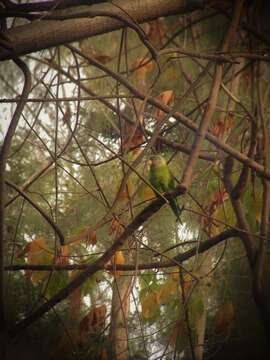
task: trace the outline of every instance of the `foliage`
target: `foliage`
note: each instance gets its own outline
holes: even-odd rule
[[[143,34],[143,39],[134,29],[126,28],[82,40],[74,45],[47,49],[22,57],[31,71],[32,87],[29,99],[20,118],[7,159],[5,178],[16,185],[59,227],[65,238],[65,245],[61,244],[55,230],[36,208],[7,183],[5,189],[5,264],[10,267],[5,280],[5,301],[7,305],[7,321],[9,329],[63,290],[88,267],[96,263],[129,226],[157,196],[149,178],[149,157],[154,154],[163,154],[176,185],[181,184],[198,133],[184,123],[184,115],[198,128],[207,113],[217,67],[222,65],[222,77],[219,88],[217,104],[211,117],[207,138],[202,141],[199,158],[192,167],[192,174],[187,191],[177,199],[185,208],[181,215],[182,225],[177,223],[169,205],[165,204],[139,227],[133,227],[132,232],[102,268],[96,267],[96,272],[77,288],[67,293],[65,299],[28,329],[11,353],[11,360],[22,351],[33,356],[41,352],[44,359],[109,359],[112,353],[113,329],[115,304],[113,300],[116,291],[121,300],[121,309],[124,319],[125,334],[130,358],[169,359],[181,358],[188,359],[196,353],[196,359],[202,359],[198,349],[202,346],[205,358],[246,358],[258,351],[263,354],[266,347],[262,323],[253,297],[254,273],[242,236],[224,240],[201,254],[198,248],[210,238],[230,228],[241,229],[233,197],[225,181],[225,160],[228,150],[220,151],[225,142],[234,158],[246,156],[254,158],[247,161],[250,168],[238,198],[248,228],[241,230],[253,237],[255,252],[267,237],[262,231],[265,220],[263,210],[267,201],[264,184],[269,159],[269,127],[267,103],[269,99],[269,74],[267,62],[262,61],[263,39],[258,40],[248,27],[237,29],[229,50],[223,54],[220,49],[231,20],[227,17],[228,5],[218,9],[209,4],[209,8],[182,15],[166,17],[139,25],[130,18]],[[22,90],[23,79],[14,64],[2,62],[0,77],[4,84],[0,91],[3,98],[15,98]],[[5,135],[16,104],[5,101],[0,104],[3,117],[2,131]],[[243,161],[235,161],[230,177],[233,185],[237,184],[244,167]],[[263,282],[269,284],[268,247],[267,242],[263,267]],[[187,260],[180,262],[174,257],[194,247],[196,251]],[[129,289],[121,299],[120,279],[132,280]],[[252,6],[245,3],[242,17],[251,22],[250,13]],[[154,60],[147,47],[148,41],[153,45],[158,56]],[[266,170],[255,171],[254,162]],[[250,155],[251,144],[255,142],[254,151]],[[215,135],[215,143],[208,140]],[[139,93],[146,94],[143,101]],[[165,112],[166,105],[172,110]]]

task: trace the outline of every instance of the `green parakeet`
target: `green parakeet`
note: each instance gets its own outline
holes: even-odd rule
[[[160,193],[166,192],[175,188],[175,182],[164,157],[160,155],[153,155],[150,159],[150,168],[149,179],[152,186]],[[177,202],[176,198],[169,199],[170,206],[175,215],[177,219],[181,222],[180,217],[182,210],[179,206]]]

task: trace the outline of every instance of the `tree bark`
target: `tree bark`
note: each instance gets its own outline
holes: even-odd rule
[[[129,312],[130,296],[132,277],[125,276],[121,276],[115,279],[113,286],[112,308],[111,315],[110,340],[111,340],[112,348],[113,360],[129,360],[128,337],[127,319]]]
[[[20,56],[55,46],[57,46],[100,34],[116,30],[125,26],[122,21],[117,20],[112,17],[98,16],[89,18],[89,15],[83,18],[76,18],[64,20],[41,20],[37,21],[10,29],[2,33],[2,37],[10,41],[13,51],[11,51],[4,47],[0,46],[0,60],[4,60],[11,59],[13,55]],[[71,8],[67,14],[68,16],[90,11],[94,13],[96,11],[105,11],[109,13],[124,16],[130,21],[140,23],[150,21],[162,16],[167,16],[182,13],[187,13],[197,9],[202,8],[205,1],[201,0],[134,0],[130,1],[122,0],[117,0],[113,3],[103,3],[90,6],[77,7]],[[59,12],[49,14],[59,14]]]

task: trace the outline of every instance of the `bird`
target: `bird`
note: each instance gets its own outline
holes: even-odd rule
[[[152,155],[150,158],[150,163],[149,180],[151,185],[158,191],[157,196],[161,196],[158,193],[162,193],[166,192],[175,188],[175,182],[173,177],[170,171],[165,158],[161,155]],[[180,208],[176,198],[170,197],[168,200],[170,206],[178,221],[182,224],[180,217],[183,208]]]

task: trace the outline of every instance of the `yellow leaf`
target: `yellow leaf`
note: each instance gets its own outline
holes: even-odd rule
[[[51,253],[48,248],[46,239],[43,237],[39,237],[34,240],[26,245],[24,249],[20,252],[19,256],[26,255],[27,263],[31,265],[47,265],[52,263],[52,259],[53,257]],[[27,271],[26,276],[31,278],[31,280],[34,284],[45,279],[48,276],[49,272],[45,271]]]
[[[147,201],[152,199],[156,197],[155,193],[154,192],[151,187],[143,183],[140,188],[139,193],[140,198],[144,201]]]
[[[125,259],[122,251],[120,250],[118,251],[116,251],[115,255],[114,259],[115,257],[114,263],[117,265],[123,264],[125,263]]]
[[[188,273],[186,273],[183,277],[183,290],[185,295],[187,296],[191,288],[193,287],[195,279]]]
[[[147,293],[142,300],[141,304],[142,306],[142,314],[145,319],[148,319],[152,318],[155,314],[158,308],[159,308],[158,293],[157,291],[154,291]]]
[[[180,276],[179,269],[177,268],[173,268],[171,273],[170,275],[171,279],[173,279],[175,281],[179,282],[180,280]]]
[[[114,269],[109,273],[113,274],[115,276],[119,276],[121,273],[121,271],[116,270],[116,265],[120,265],[125,264],[125,259],[122,251],[120,250],[118,251],[116,251],[116,252],[112,259],[111,264],[112,264]]]
[[[221,306],[216,314],[214,321],[214,333],[217,335],[228,332],[230,329],[235,316],[234,312],[234,308],[232,302],[227,302],[229,303],[226,303]]]
[[[124,200],[128,200],[133,194],[135,190],[135,187],[133,178],[129,177],[126,183],[126,185],[124,189],[119,193],[118,199],[122,201]]]
[[[159,286],[158,291],[158,300],[159,304],[164,304],[168,301],[170,297],[176,294],[177,294],[178,287],[178,283],[172,279],[170,277],[166,282]]]

